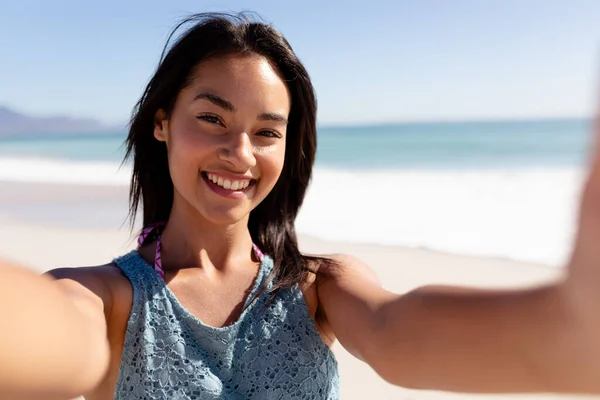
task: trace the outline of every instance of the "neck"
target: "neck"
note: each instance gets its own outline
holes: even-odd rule
[[[248,217],[230,225],[214,224],[194,211],[188,210],[184,207],[178,207],[175,203],[166,226],[162,234],[162,261],[164,270],[171,270],[195,267],[213,267],[219,269],[224,269],[231,265],[238,265],[242,262],[252,262],[252,240],[248,228]]]

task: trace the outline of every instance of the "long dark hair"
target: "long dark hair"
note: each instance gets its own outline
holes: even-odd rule
[[[316,98],[309,75],[285,38],[271,26],[255,19],[249,14],[202,13],[186,18],[172,32],[163,51],[157,70],[150,80],[133,113],[126,145],[126,159],[133,158],[133,172],[130,191],[130,219],[133,225],[140,204],[143,210],[143,226],[168,220],[173,202],[173,184],[170,177],[165,144],[156,140],[153,135],[156,113],[160,108],[170,115],[179,92],[189,83],[193,70],[199,63],[212,57],[228,54],[257,54],[266,58],[278,68],[291,95],[291,108],[288,120],[285,159],[281,176],[271,192],[250,214],[248,226],[252,238],[262,250],[273,258],[275,266],[271,278],[275,278],[274,291],[305,282],[314,262],[323,259],[303,255],[299,252],[294,223],[310,181],[316,150]],[[172,37],[185,25],[191,26],[169,47]]]

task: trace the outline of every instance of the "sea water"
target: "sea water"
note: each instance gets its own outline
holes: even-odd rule
[[[387,125],[319,128],[317,160],[312,182],[297,221],[298,232],[326,239],[353,242],[411,246],[457,253],[507,258],[559,266],[565,262],[573,238],[577,207],[591,136],[591,122],[583,119],[556,120],[391,124]],[[44,135],[43,139],[31,137],[0,140],[0,181],[41,182],[89,185],[128,185],[130,177],[130,166],[122,163],[124,131],[73,136]]]

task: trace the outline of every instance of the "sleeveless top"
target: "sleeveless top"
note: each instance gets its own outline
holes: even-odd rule
[[[337,361],[328,346],[323,343],[298,285],[292,288],[280,290],[274,299],[268,301],[271,296],[267,289],[255,297],[274,266],[270,256],[264,256],[242,313],[233,324],[220,328],[207,325],[190,313],[177,299],[158,273],[134,250],[114,261],[131,283],[133,290],[132,308],[127,325],[119,373],[114,399],[265,399],[339,399],[339,382]]]

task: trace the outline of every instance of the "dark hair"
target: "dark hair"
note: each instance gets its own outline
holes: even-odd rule
[[[273,258],[275,266],[271,279],[276,277],[274,291],[306,281],[313,262],[322,259],[303,255],[299,252],[294,223],[310,180],[316,151],[316,99],[309,75],[285,38],[276,30],[266,23],[254,20],[245,13],[236,15],[217,13],[193,15],[179,24],[170,35],[155,74],[150,80],[134,111],[126,143],[126,159],[133,157],[133,172],[130,191],[130,219],[133,227],[138,209],[142,205],[144,226],[168,220],[173,202],[173,184],[170,177],[165,144],[156,140],[153,135],[156,113],[160,108],[170,115],[179,92],[189,83],[194,69],[199,63],[213,57],[231,54],[255,54],[265,57],[277,67],[287,86],[291,97],[291,108],[288,120],[285,159],[281,176],[271,192],[250,214],[248,226],[252,238],[261,250]],[[182,26],[192,24],[175,42],[168,50],[169,42]]]

